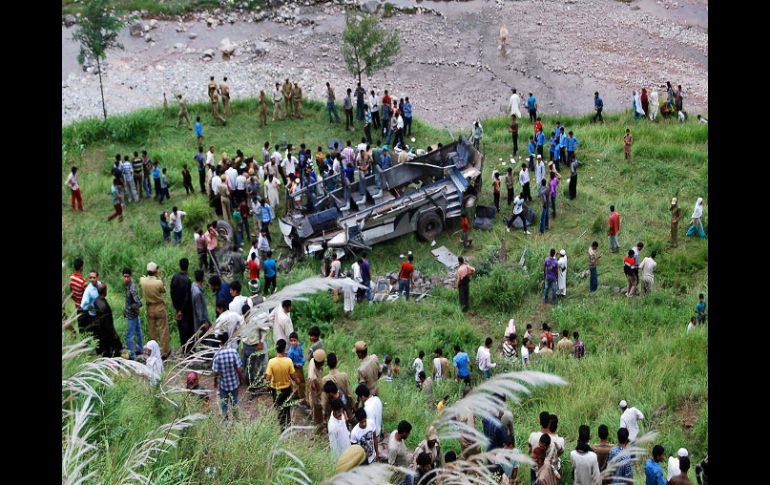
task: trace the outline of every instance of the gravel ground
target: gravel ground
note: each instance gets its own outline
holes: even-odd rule
[[[367,91],[387,89],[398,97],[411,96],[417,115],[430,122],[451,128],[468,127],[474,119],[500,114],[513,86],[521,93],[534,92],[541,112],[577,114],[592,112],[593,91],[602,93],[606,112],[630,109],[632,90],[661,85],[668,80],[685,88],[685,109],[692,115],[708,112],[708,6],[706,0],[638,0],[628,3],[611,0],[475,0],[464,2],[394,2],[398,7],[415,6],[422,10],[413,14],[400,12],[380,24],[400,32],[402,52],[394,66],[362,82]],[[323,3],[252,13],[205,12],[174,20],[153,20],[153,27],[141,37],[131,37],[127,29],[119,36],[126,50],[110,51],[103,73],[108,114],[127,112],[141,107],[162,105],[164,91],[173,107],[173,93],[183,92],[188,99],[205,101],[208,76],[228,76],[233,98],[252,97],[286,77],[299,81],[305,96],[325,100],[325,81],[331,81],[340,102],[346,87],[356,87],[344,66],[340,49],[344,21],[342,4]],[[62,27],[62,123],[102,114],[97,74],[83,71],[75,60],[79,48],[71,39],[75,27]],[[218,47],[225,38],[238,45],[235,55],[224,60]],[[510,32],[507,53],[499,51],[499,29],[504,24]],[[214,51],[213,58],[202,56],[208,48]]]

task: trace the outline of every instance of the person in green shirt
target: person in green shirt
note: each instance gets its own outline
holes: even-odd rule
[[[243,236],[242,233],[242,221],[241,212],[237,206],[232,213],[232,217],[234,225],[233,230],[234,228],[236,250],[241,248]]]

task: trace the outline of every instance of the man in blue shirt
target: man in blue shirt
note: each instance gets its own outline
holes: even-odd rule
[[[599,97],[599,93],[595,92],[594,104],[596,113],[594,117],[592,118],[592,122],[601,121],[603,124],[602,110],[603,112],[603,100]]]
[[[454,367],[457,369],[455,378],[455,382],[462,380],[468,385],[470,385],[470,371],[471,363],[467,353],[461,351],[459,344],[454,346],[455,355],[453,359]]]
[[[557,172],[560,172],[560,146],[559,135],[554,134],[552,138],[552,154],[551,152],[552,157],[552,161],[554,162]]]
[[[265,277],[265,294],[268,295],[270,294],[270,287],[272,284],[273,292],[275,292],[276,288],[276,284],[277,270],[276,261],[272,257],[272,251],[267,251],[266,258],[263,264],[263,268]]]
[[[409,99],[409,97],[405,97],[405,102],[403,107],[404,129],[406,136],[411,136],[412,116],[412,104]]]
[[[230,293],[230,285],[226,281],[222,281],[220,277],[216,275],[209,277],[209,285],[211,289],[215,296],[215,301],[224,301],[228,306],[232,301],[234,297]]]
[[[531,92],[529,95],[527,102],[527,108],[529,112],[530,121],[534,123],[536,120],[536,116],[537,106],[536,99]]]
[[[160,201],[162,192],[161,183],[161,171],[156,160],[153,163],[153,168],[151,172],[152,177],[154,182],[155,191],[156,193],[154,197]]]
[[[265,233],[266,238],[270,242],[272,242],[270,235],[269,229],[269,225],[272,220],[272,209],[269,204],[267,199],[263,199],[261,202],[260,214],[261,222],[261,228]]]
[[[392,164],[392,159],[389,153],[388,146],[389,145],[385,145],[382,150],[382,153],[380,157],[379,164],[380,168],[384,171],[390,168]],[[382,184],[381,175],[377,172],[375,172],[375,179],[377,188],[381,191]]]
[[[96,311],[93,303],[98,299],[99,296],[97,287],[98,283],[98,271],[91,271],[89,274],[89,282],[83,294],[81,301],[81,306],[82,310],[87,311],[90,317],[96,317]]]
[[[564,126],[562,126],[558,135],[559,136],[560,160],[566,162],[567,158],[567,137]]]
[[[644,469],[645,471],[645,485],[666,485],[667,482],[664,477],[663,471],[659,463],[664,461],[665,457],[665,449],[660,445],[655,445],[652,450],[652,457],[646,460]]]
[[[202,146],[203,135],[202,124],[201,126],[200,116],[196,117],[196,122],[194,126],[197,139],[197,143]]]
[[[575,160],[575,149],[579,144],[579,140],[574,137],[573,131],[570,131],[568,137],[566,141],[567,151],[567,158],[568,164]]]
[[[619,444],[613,447],[610,451],[607,459],[609,463],[618,456],[616,462],[618,465],[613,476],[617,478],[622,478],[629,479],[624,481],[616,480],[612,483],[625,483],[633,479],[633,474],[632,463],[630,454],[618,457],[622,451],[627,447],[629,434],[627,428],[619,428],[617,435]]]
[[[536,143],[534,139],[534,136],[530,136],[529,139],[528,149],[529,157],[529,168],[532,173],[535,169],[534,162],[536,150]]]
[[[544,295],[544,303],[547,303],[547,300],[549,289],[551,289],[553,293],[552,305],[555,305],[557,300],[556,291],[558,262],[555,258],[555,249],[551,248],[549,257],[545,258],[544,263],[545,290]]]
[[[543,149],[545,141],[546,140],[543,131],[539,131],[536,136],[537,144],[537,154],[541,156],[543,156]]]

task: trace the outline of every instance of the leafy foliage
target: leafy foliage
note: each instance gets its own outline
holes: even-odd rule
[[[400,43],[398,31],[388,31],[377,26],[378,19],[374,16],[361,14],[349,9],[346,13],[346,27],[343,33],[343,42],[342,53],[349,73],[355,77],[361,82],[361,73],[371,77],[374,73],[392,65],[400,51]]]

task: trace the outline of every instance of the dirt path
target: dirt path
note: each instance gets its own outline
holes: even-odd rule
[[[512,2],[476,0],[466,2],[394,2],[434,10],[439,13],[398,14],[379,23],[400,33],[402,50],[396,65],[362,82],[367,91],[387,89],[398,96],[411,96],[417,116],[440,126],[467,128],[475,119],[500,114],[513,86],[522,93],[535,92],[541,112],[579,114],[591,112],[593,91],[601,91],[607,112],[630,108],[632,90],[671,82],[684,85],[686,109],[693,114],[707,112],[708,90],[708,56],[707,1],[683,0],[677,9],[671,1],[636,0],[630,4],[613,0],[528,0]],[[340,5],[324,4],[280,9],[294,21],[254,20],[255,13],[241,14],[235,22],[208,28],[206,17],[224,18],[225,14],[198,14],[188,21],[158,21],[157,28],[149,32],[154,42],[122,32],[120,38],[126,49],[110,52],[104,74],[108,113],[126,112],[145,106],[160,106],[165,91],[171,103],[173,93],[183,91],[190,100],[205,101],[207,76],[228,76],[234,98],[252,97],[287,76],[298,80],[306,97],[325,99],[325,80],[333,80],[340,100],[346,83],[355,86],[345,70],[340,48],[344,19]],[[83,72],[75,60],[79,47],[70,39],[75,29],[62,26],[62,122],[101,114],[97,75]],[[225,37],[240,46],[234,57],[223,61],[217,47]],[[508,49],[504,56],[498,49],[499,31],[503,22],[510,32]],[[201,56],[206,49],[215,49],[214,60],[204,61]]]

